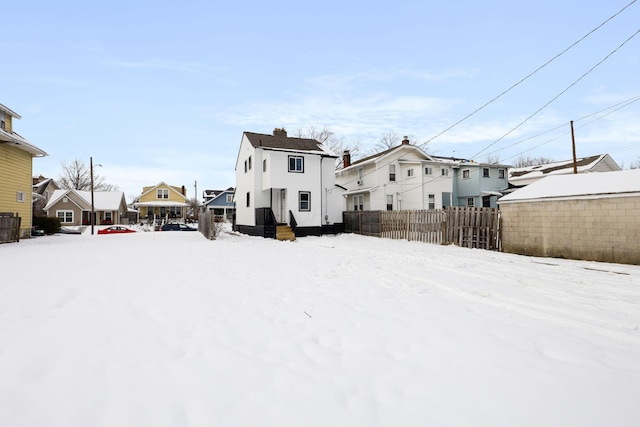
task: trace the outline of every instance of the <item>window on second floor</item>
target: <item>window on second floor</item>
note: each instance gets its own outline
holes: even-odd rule
[[[18,191],[16,196],[16,200],[17,202],[24,203],[26,199],[25,192],[19,191]]]
[[[504,179],[506,175],[505,173],[505,169],[499,169],[498,171],[499,177],[500,179]]]
[[[425,175],[432,175],[433,173],[433,168],[431,167],[425,167],[424,169]]]
[[[448,176],[449,174],[449,169],[445,167],[443,167],[441,171],[442,176]]]
[[[157,198],[160,199],[168,199],[169,197],[169,190],[167,189],[157,189]]]
[[[250,155],[248,158],[248,170],[251,170],[252,168],[252,158]]]
[[[228,203],[232,203],[233,201],[233,195],[231,194],[227,194],[226,197],[226,202]]]
[[[300,156],[289,156],[288,159],[288,171],[290,172],[303,173],[304,171],[304,157]]]
[[[482,173],[483,175],[481,176],[488,178],[490,177],[490,169],[488,168],[482,168]]]
[[[470,170],[468,169],[466,169],[462,171],[462,178],[465,179],[469,179],[470,177]]]
[[[395,182],[396,180],[396,166],[392,164],[390,165],[389,166],[389,181],[391,182]]]
[[[414,175],[414,170],[412,169],[408,169],[407,172],[407,177],[413,177]]]
[[[266,172],[267,168],[267,161],[265,158],[263,161],[263,172]]]

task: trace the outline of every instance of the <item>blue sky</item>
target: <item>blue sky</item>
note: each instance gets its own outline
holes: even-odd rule
[[[520,155],[564,160],[571,158],[570,120],[575,120],[577,156],[609,153],[621,165],[640,159],[640,102],[633,101],[640,96],[640,34],[634,37],[552,103],[503,139],[504,135],[559,94],[639,30],[640,2],[633,3],[621,14],[504,96],[437,138],[432,138],[505,90],[615,14],[632,0],[611,1],[541,0],[536,2],[488,1],[429,2],[419,1],[328,1],[309,4],[300,1],[170,2],[163,1],[57,2],[23,0],[3,5],[3,28],[0,102],[23,116],[13,125],[16,131],[50,155],[34,161],[34,173],[56,178],[63,162],[78,158],[103,165],[97,172],[125,192],[128,198],[140,194],[142,187],[164,181],[172,185],[184,185],[192,198],[196,180],[199,196],[204,188],[220,189],[235,185],[235,161],[243,130],[270,134],[274,127],[285,127],[291,134],[304,127],[328,128],[345,141],[358,141],[366,153],[388,132],[411,136],[416,143],[430,140],[427,151],[433,154],[485,160],[488,153],[507,165]]]

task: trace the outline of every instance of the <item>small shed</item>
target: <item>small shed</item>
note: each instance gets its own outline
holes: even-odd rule
[[[535,256],[552,257],[632,264],[640,264],[640,169],[572,175],[549,176],[499,199],[502,222],[502,246],[504,252]]]

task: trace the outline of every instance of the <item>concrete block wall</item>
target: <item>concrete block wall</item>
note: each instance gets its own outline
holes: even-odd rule
[[[640,265],[640,196],[632,197],[606,197],[594,199],[583,199],[505,203],[500,205],[502,222],[502,247],[505,252],[536,256],[589,260]]]

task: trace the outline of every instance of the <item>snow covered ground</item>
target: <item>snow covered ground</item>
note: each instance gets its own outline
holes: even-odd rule
[[[226,234],[210,242],[197,233],[171,232],[140,232],[127,235],[55,235],[0,246],[0,425],[5,426],[607,426],[640,426],[640,267],[532,257],[349,235],[302,238],[293,243]]]

